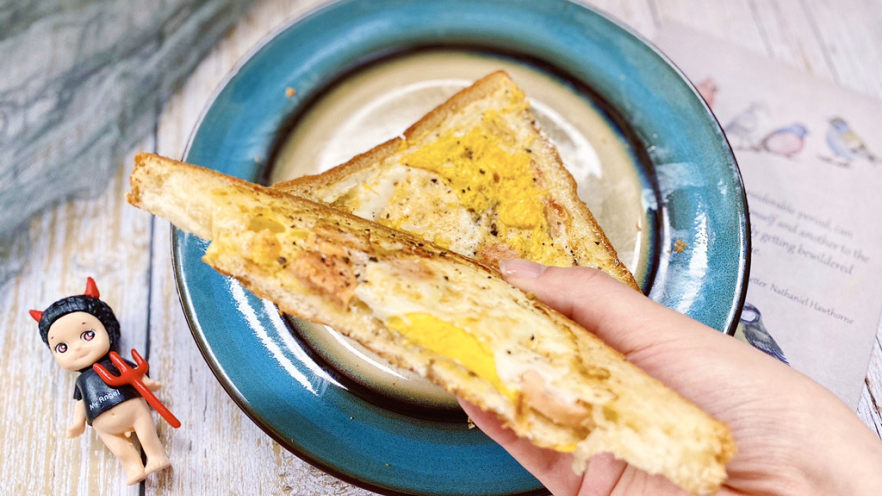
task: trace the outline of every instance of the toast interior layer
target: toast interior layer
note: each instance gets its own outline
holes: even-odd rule
[[[207,170],[154,155],[139,154],[131,178],[129,201],[211,242],[203,259],[221,273],[235,277],[254,293],[275,302],[282,311],[334,327],[395,364],[412,369],[463,398],[498,415],[513,431],[540,446],[574,454],[575,468],[583,471],[588,456],[605,451],[651,473],[660,473],[687,490],[703,494],[716,490],[725,478],[725,465],[735,450],[728,428],[637,368],[589,332],[504,281],[497,272],[422,239],[316,203]]]
[[[503,258],[523,258],[549,265],[598,267],[634,288],[639,287],[586,205],[578,198],[575,180],[564,167],[554,146],[540,133],[523,91],[504,72],[500,71],[484,77],[448,99],[399,136],[322,174],[302,177],[273,186],[279,190],[306,197],[393,228],[404,230],[495,268]]]

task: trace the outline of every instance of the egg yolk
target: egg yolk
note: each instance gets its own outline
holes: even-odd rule
[[[481,125],[475,126],[464,135],[458,136],[452,133],[444,135],[429,145],[420,148],[406,157],[408,165],[434,172],[444,178],[451,189],[455,191],[463,205],[474,212],[481,212],[495,207],[501,222],[512,227],[531,228],[545,223],[544,206],[541,200],[545,193],[534,184],[534,174],[531,168],[529,154],[525,152],[509,153],[500,146],[498,137],[493,135],[483,120]]]
[[[455,360],[479,377],[489,382],[499,391],[509,397],[513,397],[514,393],[505,386],[499,378],[493,353],[487,345],[464,329],[427,313],[409,313],[402,317],[396,316],[391,317],[386,323],[390,328],[398,332],[414,343],[442,356]]]
[[[504,113],[497,110],[489,110],[484,113],[481,122],[465,133],[447,133],[440,136],[432,143],[418,148],[405,157],[406,165],[437,173],[457,196],[461,204],[473,214],[478,215],[488,211],[495,211],[494,236],[515,250],[523,257],[543,263],[568,265],[571,258],[555,245],[550,235],[544,200],[549,193],[537,184],[538,177],[533,169],[529,145],[518,145],[518,140],[503,121]]]

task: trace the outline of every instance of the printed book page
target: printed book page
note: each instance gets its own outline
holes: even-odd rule
[[[734,150],[745,184],[752,234],[751,268],[747,296],[737,336],[818,381],[855,409],[858,403],[882,309],[879,278],[882,273],[882,219],[882,135],[879,131],[882,103],[744,49],[673,23],[660,27],[654,42],[691,80],[713,110]]]

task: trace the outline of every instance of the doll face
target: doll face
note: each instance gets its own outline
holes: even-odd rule
[[[48,333],[48,341],[50,349],[57,362],[66,370],[75,371],[91,366],[109,352],[110,345],[109,336],[103,324],[94,316],[85,312],[72,312],[57,319],[51,326]]]

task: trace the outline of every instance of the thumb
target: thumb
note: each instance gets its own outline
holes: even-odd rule
[[[574,321],[626,356],[628,360],[698,404],[710,407],[716,414],[717,407],[725,402],[712,399],[729,390],[720,384],[729,384],[745,370],[752,370],[761,376],[761,371],[778,366],[777,362],[744,344],[697,321],[659,304],[599,270],[581,267],[549,267],[522,260],[505,260],[500,263],[500,271],[510,283],[529,293]]]

